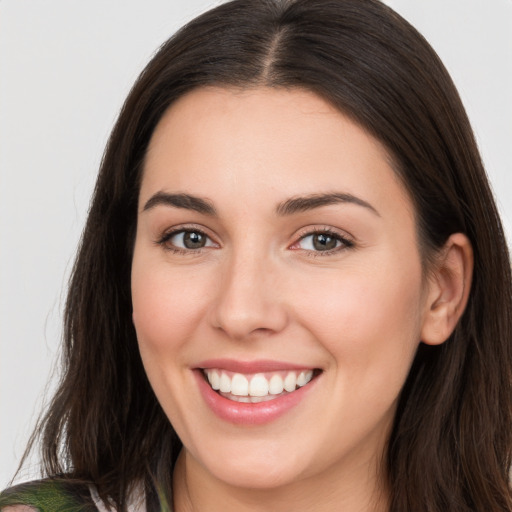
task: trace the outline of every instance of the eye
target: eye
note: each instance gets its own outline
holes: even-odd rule
[[[307,234],[301,237],[300,240],[291,248],[300,249],[307,251],[329,253],[353,246],[353,242],[336,233],[329,231],[324,230]]]
[[[158,244],[163,245],[170,250],[183,251],[192,251],[199,250],[206,247],[215,247],[217,246],[206,234],[199,230],[192,230],[180,229],[182,230],[173,231],[164,235],[158,242]]]

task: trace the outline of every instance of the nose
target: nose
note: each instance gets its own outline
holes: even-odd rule
[[[273,334],[282,331],[288,323],[288,315],[283,296],[280,292],[283,279],[279,272],[278,265],[272,263],[270,257],[261,254],[258,256],[254,255],[239,255],[226,262],[222,274],[219,279],[220,283],[211,311],[211,321],[214,328],[221,330],[232,339],[241,340],[249,338],[259,334]]]

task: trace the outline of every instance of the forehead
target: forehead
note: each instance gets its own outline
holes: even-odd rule
[[[312,92],[299,89],[280,89],[268,88],[240,89],[208,87],[195,90],[182,97],[167,110],[152,136],[146,157],[141,190],[141,200],[160,190],[187,192],[205,196],[216,195],[219,200],[228,199],[235,204],[238,197],[243,203],[245,197],[264,193],[268,203],[281,201],[289,196],[325,192],[341,188],[343,192],[365,196],[380,203],[383,190],[411,212],[412,206],[407,194],[392,167],[389,155],[381,143],[333,106]]]

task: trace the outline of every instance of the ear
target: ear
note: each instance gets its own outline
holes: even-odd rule
[[[467,303],[470,291],[473,269],[473,252],[470,240],[463,233],[457,233],[450,236],[436,258],[435,266],[430,272],[421,336],[421,340],[425,343],[431,345],[438,345],[444,342],[450,336],[463,313]]]

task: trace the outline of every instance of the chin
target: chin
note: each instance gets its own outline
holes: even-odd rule
[[[237,444],[236,453],[227,454],[219,450],[215,450],[215,453],[210,452],[199,459],[202,466],[215,478],[230,486],[247,489],[274,489],[288,485],[305,477],[304,473],[311,470],[311,464],[308,464],[308,458],[305,453],[300,454],[300,450],[280,449],[269,443],[253,450],[242,442]],[[222,452],[225,456],[219,456]]]
[[[297,474],[297,470],[294,468],[283,467],[282,465],[273,465],[269,468],[269,464],[247,463],[243,465],[231,465],[220,468],[211,468],[210,470],[217,478],[230,486],[246,489],[261,490],[270,490],[284,487],[301,479],[301,475]]]

